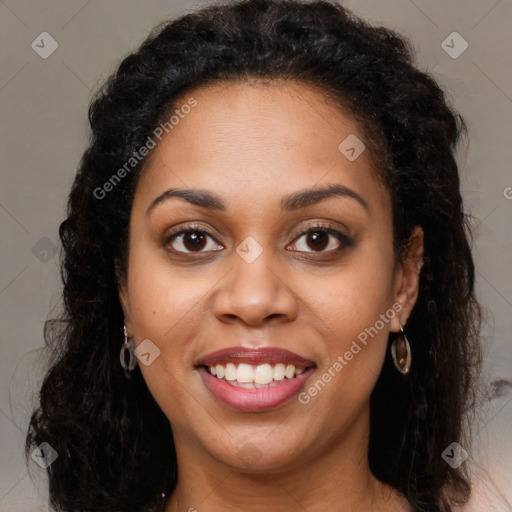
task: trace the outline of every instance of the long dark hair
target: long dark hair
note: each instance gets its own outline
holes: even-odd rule
[[[321,89],[359,123],[377,173],[389,190],[393,206],[394,245],[397,258],[402,257],[414,225],[423,227],[425,248],[418,300],[406,327],[414,358],[410,375],[403,377],[394,368],[388,355],[371,399],[369,462],[374,476],[405,494],[414,511],[449,511],[457,500],[464,501],[471,487],[463,465],[454,469],[440,456],[449,444],[464,440],[464,420],[473,407],[473,383],[480,364],[479,336],[480,308],[474,296],[474,268],[469,242],[468,218],[464,212],[454,151],[466,129],[463,119],[451,108],[442,90],[428,73],[416,69],[408,42],[389,29],[369,25],[342,7],[328,1],[248,0],[212,5],[161,25],[134,53],[127,56],[90,105],[91,142],[82,159],[69,197],[67,217],[60,226],[64,309],[60,318],[47,321],[44,337],[51,348],[51,366],[41,387],[40,406],[32,416],[26,441],[26,454],[42,442],[48,442],[60,455],[48,469],[51,506],[60,511],[154,511],[164,509],[163,491],[171,495],[177,481],[177,466],[170,423],[151,396],[138,368],[127,381],[119,364],[123,319],[116,280],[126,272],[129,219],[135,187],[146,157],[129,168],[125,165],[176,107],[176,100],[192,89],[216,81],[273,80],[295,80]],[[118,181],[111,178],[123,165],[126,171]],[[104,184],[111,180],[106,197]]]

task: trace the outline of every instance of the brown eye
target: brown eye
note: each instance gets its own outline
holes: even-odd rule
[[[205,233],[193,232],[183,234],[183,244],[186,249],[191,251],[200,250],[205,246],[206,242],[206,238],[204,234]]]
[[[312,253],[319,252],[329,252],[339,250],[350,245],[351,245],[350,239],[342,233],[328,226],[314,226],[301,234],[291,246],[295,251]]]
[[[323,250],[328,245],[329,241],[329,235],[324,232],[318,231],[314,231],[316,232],[311,232],[306,236],[306,240],[309,247],[315,250]]]
[[[196,229],[192,230],[183,230],[170,236],[165,243],[166,247],[171,247],[171,251],[180,253],[203,252],[221,250],[223,247],[216,243],[212,237],[205,231]]]

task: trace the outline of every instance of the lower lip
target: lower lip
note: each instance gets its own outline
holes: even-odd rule
[[[231,407],[241,410],[248,411],[260,411],[274,408],[286,402],[298,393],[303,384],[308,379],[314,368],[309,368],[302,374],[292,379],[285,379],[279,384],[266,388],[253,388],[249,389],[236,387],[228,383],[224,380],[213,376],[207,371],[205,367],[199,367],[198,370],[206,386],[214,396]]]

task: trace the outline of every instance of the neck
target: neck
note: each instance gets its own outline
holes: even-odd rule
[[[205,448],[187,445],[187,439],[175,434],[179,472],[178,484],[167,505],[166,512],[203,512],[234,512],[242,509],[246,512],[262,512],[272,510],[283,512],[295,512],[300,509],[315,512],[330,510],[338,512],[347,512],[356,510],[375,511],[408,511],[404,500],[397,492],[378,481],[371,473],[368,462],[368,429],[363,429],[368,423],[368,418],[360,418],[347,435],[319,451],[314,449],[315,457],[302,456],[284,469],[257,472],[230,467],[205,455]],[[365,435],[361,436],[362,428]]]

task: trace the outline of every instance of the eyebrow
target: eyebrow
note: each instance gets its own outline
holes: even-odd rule
[[[285,212],[293,211],[307,207],[333,197],[346,197],[354,199],[358,202],[369,212],[369,207],[367,202],[357,193],[349,188],[339,184],[330,184],[321,188],[305,189],[299,190],[282,198],[280,202],[281,210]],[[224,211],[227,209],[226,204],[221,197],[213,193],[203,189],[178,189],[170,188],[155,198],[152,202],[147,210],[146,215],[149,215],[155,207],[163,202],[172,198],[180,198],[194,205],[209,210]]]

